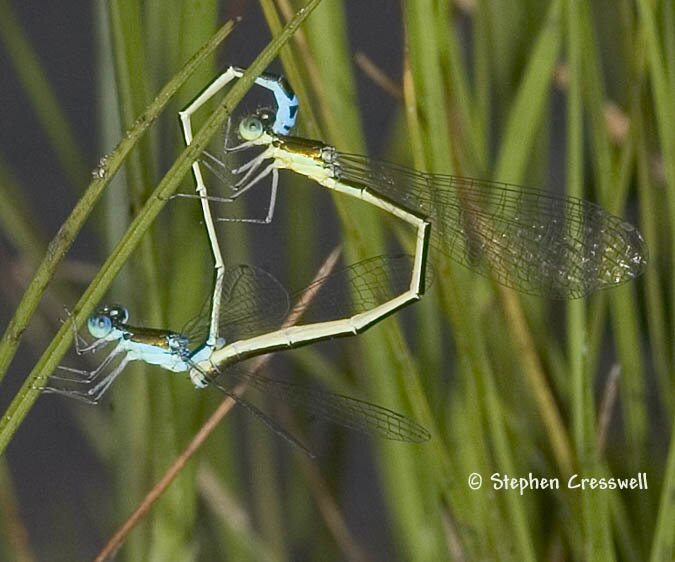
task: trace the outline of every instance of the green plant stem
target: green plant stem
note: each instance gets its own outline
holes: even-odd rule
[[[254,83],[255,78],[260,75],[295,31],[322,0],[311,0],[284,29],[261,53],[242,77],[234,85],[225,97],[221,106],[216,109],[202,128],[195,136],[192,143],[182,152],[157,187],[87,289],[73,311],[74,319],[78,326],[89,315],[169,198],[174,192],[192,164],[206,147],[210,139],[221,127],[232,110]],[[41,391],[42,383],[55,369],[72,341],[72,327],[67,323],[61,328],[35,367],[0,421],[0,454],[4,449]],[[190,75],[183,70],[170,84],[178,83],[178,78],[183,78],[182,82]],[[83,214],[84,206],[81,201],[76,207]],[[229,32],[230,26],[218,33]],[[141,122],[147,121],[147,114]],[[114,159],[117,166],[121,163]],[[169,100],[162,98],[165,103]]]
[[[105,188],[117,172],[127,156],[143,134],[153,123],[169,100],[199,65],[230,33],[234,24],[228,21],[209,41],[162,90],[113,151],[102,159],[96,175],[84,194],[49,245],[46,255],[37,270],[0,342],[0,382],[4,376],[9,365],[15,354],[23,333],[27,327],[47,286],[51,280],[57,267],[72,244],[96,202]]]
[[[230,22],[224,26],[186,65],[180,73],[168,84],[115,149],[101,162],[101,170],[62,227],[54,240],[50,244],[47,254],[25,294],[3,337],[0,347],[0,372],[4,373],[16,350],[21,336],[53,274],[87,217],[104,188],[121,165],[125,157],[143,133],[157,117],[163,107],[199,64],[229,33],[234,25]],[[74,310],[76,322],[81,324],[92,310],[138,242],[175,189],[192,162],[205,146],[195,143],[183,152],[182,156],[167,174],[143,210],[136,218]],[[63,325],[0,421],[0,452],[5,448],[11,437],[39,394],[42,385],[37,383],[53,372],[70,343],[72,336],[70,325]],[[238,89],[233,88],[230,99],[238,101],[245,92],[240,90],[247,84],[242,78]]]

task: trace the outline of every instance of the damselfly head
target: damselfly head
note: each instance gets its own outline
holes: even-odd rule
[[[238,131],[240,137],[245,141],[256,141],[262,136],[265,131],[265,126],[261,118],[257,115],[250,115],[241,120]]]
[[[113,328],[113,322],[111,318],[104,314],[96,314],[89,317],[87,325],[91,335],[97,339],[104,338],[109,335]]]
[[[259,118],[263,125],[266,130],[272,130],[274,124],[276,120],[276,111],[272,108],[262,106],[264,107],[258,107],[254,115]]]
[[[113,329],[127,321],[128,317],[128,310],[122,306],[116,305],[106,306],[100,309],[88,319],[87,326],[91,335],[97,339],[105,338],[111,333]]]
[[[114,323],[118,324],[127,322],[129,316],[128,309],[122,306],[118,305],[109,305],[111,306],[106,306],[102,309],[102,313],[106,314],[112,319]]]

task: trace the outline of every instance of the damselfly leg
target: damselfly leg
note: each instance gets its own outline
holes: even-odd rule
[[[87,322],[91,336],[115,346],[95,371],[65,370],[74,377],[53,376],[54,384],[45,388],[45,392],[57,393],[96,404],[130,361],[141,360],[174,372],[188,372],[197,387],[213,385],[236,400],[277,433],[309,453],[305,446],[278,426],[263,412],[242,398],[241,394],[248,386],[276,399],[282,399],[302,413],[364,433],[395,440],[417,442],[429,439],[426,430],[404,416],[386,408],[353,398],[258,375],[235,363],[276,350],[295,348],[328,338],[357,334],[419,297],[418,279],[411,278],[412,256],[400,255],[373,258],[325,275],[294,295],[295,304],[289,315],[290,297],[275,278],[263,270],[249,266],[240,266],[227,270],[223,278],[220,323],[216,330],[222,337],[213,347],[208,343],[211,332],[211,300],[207,303],[199,316],[187,323],[181,332],[136,327],[125,323],[129,315],[119,307],[103,307]],[[283,325],[287,317],[294,317],[294,327]],[[108,369],[118,357],[122,359],[112,370]],[[314,297],[306,301],[300,297],[311,293]]]
[[[253,178],[248,175],[240,180],[230,181],[231,173],[238,174],[236,166],[227,164],[225,160],[229,155],[256,147],[255,143],[242,142],[230,147],[230,119],[225,130],[225,136],[222,148],[215,153],[205,150],[201,159],[193,163],[193,173],[196,183],[196,197],[219,203],[232,203],[250,188],[257,184],[272,171],[271,167]],[[295,125],[299,106],[297,98],[287,82],[281,77],[269,74],[261,74],[255,81],[256,85],[272,93],[277,108],[273,111],[265,110],[264,114],[269,127],[280,134],[288,134]],[[245,70],[237,67],[230,67],[219,76],[179,114],[185,141],[189,145],[192,141],[192,119],[195,113],[216,94],[234,80],[240,78]],[[264,217],[220,217],[219,220],[226,222],[239,222],[261,224],[270,224],[274,214],[277,193],[278,177],[274,172],[270,188],[270,200]],[[200,165],[210,171],[231,194],[225,197],[208,194]],[[265,159],[259,156],[243,166],[252,166],[251,175],[255,172],[255,168],[263,163]],[[189,194],[176,194],[181,197],[189,197]]]
[[[262,169],[256,180],[271,170],[288,169],[306,177],[329,189],[363,200],[413,224],[421,218],[430,225],[430,245],[440,253],[478,273],[521,292],[556,299],[580,298],[600,289],[621,284],[638,276],[645,270],[648,249],[638,230],[631,224],[588,201],[571,197],[557,197],[535,189],[488,180],[427,173],[358,155],[342,153],[323,143],[295,137],[283,137],[274,133],[255,114],[243,119],[238,130],[247,142],[258,142],[271,162],[267,164],[256,159],[246,171]],[[260,126],[252,126],[246,121],[258,121]],[[249,182],[241,188],[243,192],[252,186]]]
[[[127,364],[133,357],[128,354],[123,343],[124,333],[122,327],[128,316],[126,309],[118,306],[110,306],[101,309],[89,318],[88,323],[89,332],[95,339],[90,345],[79,333],[72,314],[67,310],[68,321],[71,323],[76,353],[81,356],[86,355],[93,355],[105,347],[114,345],[113,349],[106,355],[96,368],[90,370],[80,369],[64,366],[58,366],[59,372],[51,375],[50,384],[42,388],[42,392],[60,394],[70,396],[91,403],[97,403],[118,375],[123,371]],[[121,361],[110,370],[107,368],[122,355]]]
[[[647,262],[647,249],[643,238],[635,227],[591,202],[570,197],[556,197],[539,190],[495,181],[428,173],[358,155],[343,153],[321,142],[290,136],[275,129],[276,119],[264,112],[245,116],[235,128],[245,148],[257,145],[264,151],[233,171],[244,175],[234,182],[242,195],[278,169],[289,169],[312,180],[329,189],[359,198],[414,224],[406,214],[422,218],[431,224],[431,245],[441,254],[501,284],[521,292],[556,299],[571,299],[583,297],[603,288],[618,285],[639,276],[644,270]]]
[[[79,370],[67,367],[58,368],[80,376],[66,378],[56,375],[50,377],[51,384],[45,386],[41,389],[43,393],[59,394],[91,404],[98,404],[105,393],[131,360],[127,354],[111,371],[105,373],[105,367],[107,367],[115,356],[120,353],[112,353],[106,357],[103,363],[93,371]]]

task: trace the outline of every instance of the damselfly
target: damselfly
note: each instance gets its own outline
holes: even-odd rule
[[[385,198],[361,189],[348,186],[337,186],[333,188],[373,204],[416,228],[416,238],[415,257],[413,262],[410,289],[392,299],[389,304],[378,308],[380,317],[369,315],[367,323],[371,325],[400,307],[419,299],[424,292],[427,250],[430,232],[430,224],[422,214],[406,209]],[[278,108],[274,113],[264,112],[268,119],[265,123],[265,128],[273,135],[278,135],[282,138],[291,139],[280,135],[291,130],[294,126],[298,108],[297,98],[283,78],[265,74],[256,79],[257,84],[273,92]],[[208,201],[213,199],[208,193],[199,162],[195,161],[192,167],[196,185],[196,196],[200,199],[206,228],[210,241],[215,263],[216,277],[213,296],[214,304],[212,313],[210,342],[214,342],[220,307],[217,302],[222,293],[218,287],[222,280],[223,261]],[[235,67],[230,67],[213,82],[183,111],[179,113],[186,144],[192,143],[192,129],[191,118],[194,112],[216,93],[232,80],[241,76],[243,70]],[[273,212],[278,180],[276,169],[272,165],[260,170],[263,160],[256,158],[238,171],[247,171],[243,178],[247,179],[255,172],[259,172],[257,178],[253,178],[249,184],[240,190],[237,195],[241,194],[269,173],[273,172],[272,194],[268,217],[270,221]],[[324,333],[321,338],[333,337],[341,334],[343,325],[324,325]],[[298,333],[294,337],[310,341],[317,336],[313,333],[307,335]],[[230,360],[228,356],[222,351],[217,359]],[[244,149],[255,144],[249,142],[234,150]],[[223,166],[221,162],[213,158],[214,163]]]
[[[621,284],[640,275],[646,266],[647,250],[643,238],[634,226],[589,201],[571,197],[556,197],[537,190],[506,183],[455,176],[426,173],[352,154],[345,154],[323,143],[285,135],[280,129],[291,130],[298,111],[280,127],[279,114],[263,110],[242,118],[235,127],[242,143],[228,149],[231,153],[262,146],[263,151],[233,172],[240,175],[228,197],[211,199],[228,202],[238,198],[268,176],[272,176],[270,204],[264,222],[272,220],[276,199],[279,169],[288,169],[311,179],[329,189],[360,198],[416,226],[417,230],[417,276],[421,278],[426,254],[425,238],[430,235],[432,247],[455,261],[520,292],[560,299],[580,298],[602,288]],[[192,137],[190,118],[209,98],[236,76],[229,70],[218,78],[181,113],[185,139],[189,145]],[[294,97],[289,87],[273,89],[279,107],[286,107]],[[195,162],[194,171],[204,197],[208,197],[199,162]],[[205,158],[209,165],[226,167],[219,155],[208,153]],[[267,76],[257,84],[269,89],[271,84],[280,84],[281,80]]]
[[[96,341],[82,348],[76,335],[76,348],[79,354],[92,354],[110,345],[114,346],[96,369],[87,372],[63,367],[64,375],[52,376],[51,385],[44,388],[44,392],[56,393],[93,403],[99,400],[129,362],[139,360],[175,372],[188,372],[196,387],[216,386],[244,406],[270,427],[304,449],[300,443],[281,430],[259,409],[241,398],[232,388],[242,382],[258,390],[285,398],[292,406],[313,416],[365,433],[399,441],[422,442],[429,438],[428,432],[410,419],[384,407],[349,397],[248,373],[242,366],[234,364],[272,351],[295,348],[329,337],[352,335],[367,329],[373,323],[407,303],[398,297],[409,290],[412,256],[399,255],[371,258],[320,278],[294,296],[295,307],[289,311],[290,296],[273,276],[259,268],[243,265],[227,270],[223,278],[219,339],[210,345],[212,303],[210,298],[201,313],[179,332],[138,327],[128,324],[128,311],[120,306],[104,306],[88,319],[88,331]],[[301,323],[284,327],[284,320],[289,316],[302,319]],[[308,293],[316,293],[308,302],[299,297]],[[221,357],[211,361],[216,353]]]

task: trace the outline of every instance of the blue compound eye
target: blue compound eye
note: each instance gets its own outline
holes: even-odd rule
[[[99,314],[89,317],[87,325],[89,331],[92,336],[98,339],[103,338],[110,334],[113,328],[113,323],[111,318],[106,315]]]
[[[239,134],[242,139],[246,141],[254,141],[261,137],[264,131],[263,123],[259,117],[255,116],[250,116],[245,118],[240,122],[239,129]]]

